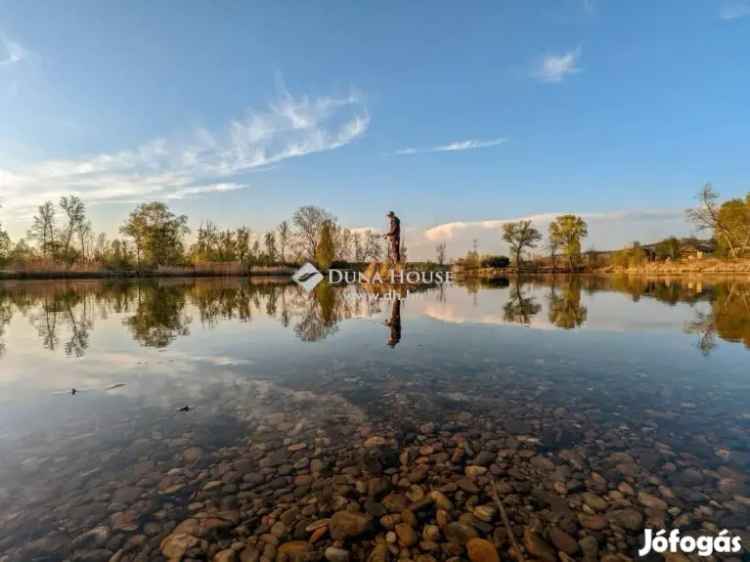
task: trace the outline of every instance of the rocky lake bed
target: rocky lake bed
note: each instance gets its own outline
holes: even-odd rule
[[[169,350],[173,342],[222,331],[221,319],[236,328],[225,310],[193,335],[163,318],[144,332],[156,338],[171,330],[176,338],[127,364],[130,380],[121,364],[131,352],[118,348],[90,365],[81,360],[81,395],[45,391],[44,408],[22,415],[0,440],[0,561],[140,562],[155,561],[273,562],[518,561],[747,560],[750,543],[750,413],[745,380],[716,381],[660,377],[657,360],[622,358],[614,350],[581,366],[572,357],[553,348],[530,354],[519,340],[495,353],[497,333],[471,332],[461,346],[449,346],[424,315],[433,298],[406,303],[404,334],[410,317],[413,337],[396,350],[385,346],[391,303],[366,308],[367,313],[337,312],[343,324],[363,326],[364,333],[342,342],[319,326],[313,332],[327,342],[318,353],[295,345],[295,360],[259,363],[261,350],[274,354],[265,338],[230,349],[198,350],[185,360],[185,348]],[[637,557],[646,529],[678,529],[683,536],[717,535],[724,529],[741,540],[746,550],[703,557],[678,553]],[[96,391],[91,374],[108,366],[125,385],[108,391]],[[184,312],[205,319],[201,294],[192,286]],[[273,319],[265,292],[255,306],[256,323]],[[298,342],[311,332],[301,312]],[[103,343],[92,340],[83,357],[92,358]],[[248,349],[244,361],[225,358],[239,349]],[[519,350],[524,362],[508,361],[509,349]],[[209,299],[212,307],[227,302],[226,286],[220,300]],[[430,332],[438,339],[432,348],[423,347]],[[124,318],[111,329],[136,326]],[[699,348],[686,365],[703,360]],[[383,336],[376,346],[368,344],[373,334]],[[326,324],[326,311],[318,311],[317,321]],[[30,392],[18,382],[19,396]]]

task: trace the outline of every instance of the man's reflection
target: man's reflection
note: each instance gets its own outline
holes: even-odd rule
[[[391,307],[391,316],[385,323],[390,329],[389,337],[387,343],[389,347],[394,348],[401,341],[401,301],[399,298],[395,298],[392,302]]]

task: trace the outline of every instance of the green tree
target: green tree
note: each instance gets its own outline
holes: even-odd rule
[[[655,247],[655,251],[657,258],[664,260],[668,259],[675,260],[679,258],[681,246],[680,242],[677,238],[673,236],[658,242]]]
[[[315,261],[319,267],[325,270],[329,268],[335,258],[335,249],[333,239],[333,224],[329,221],[327,221],[322,224],[320,235],[320,239],[316,247]]]
[[[534,248],[542,238],[541,234],[537,229],[533,227],[530,219],[516,222],[503,224],[503,240],[508,243],[515,257],[515,266],[520,268],[522,256],[524,250]]]
[[[569,266],[571,270],[575,270],[581,256],[582,240],[588,236],[587,224],[582,218],[571,214],[556,217],[549,227],[549,238],[559,249],[560,247],[568,260]]]
[[[182,262],[184,249],[183,242],[184,236],[190,232],[187,226],[187,216],[173,214],[163,202],[153,202],[140,205],[131,212],[128,219],[120,230],[123,234],[132,238],[136,247],[137,262],[139,266],[143,263],[153,266],[178,264]]]

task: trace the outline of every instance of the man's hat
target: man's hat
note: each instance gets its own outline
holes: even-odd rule
[[[393,211],[389,211],[387,215],[386,216],[390,217],[394,217],[396,216],[394,212]]]

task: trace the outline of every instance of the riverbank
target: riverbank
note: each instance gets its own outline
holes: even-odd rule
[[[621,267],[611,266],[597,270],[597,273],[614,274],[626,274],[655,276],[666,275],[709,275],[718,274],[741,275],[750,275],[750,259],[731,260],[711,258],[694,259],[656,262],[647,262],[637,266]]]
[[[293,266],[279,265],[281,266],[260,266],[247,268],[229,267],[182,267],[172,266],[140,271],[132,270],[115,270],[100,268],[83,268],[69,269],[63,268],[33,269],[0,270],[0,280],[22,280],[26,279],[37,280],[74,279],[123,279],[177,277],[237,277],[260,276],[290,276],[297,270]]]
[[[528,275],[623,275],[665,276],[686,275],[692,276],[699,275],[738,275],[743,276],[750,275],[750,259],[731,260],[712,258],[692,259],[671,261],[645,262],[636,266],[628,266],[624,267],[611,265],[594,269],[587,267],[575,271],[565,268],[534,267],[533,264],[520,270],[516,267],[498,268],[483,268],[467,270],[454,270],[454,275],[459,279],[470,279],[489,280]]]

